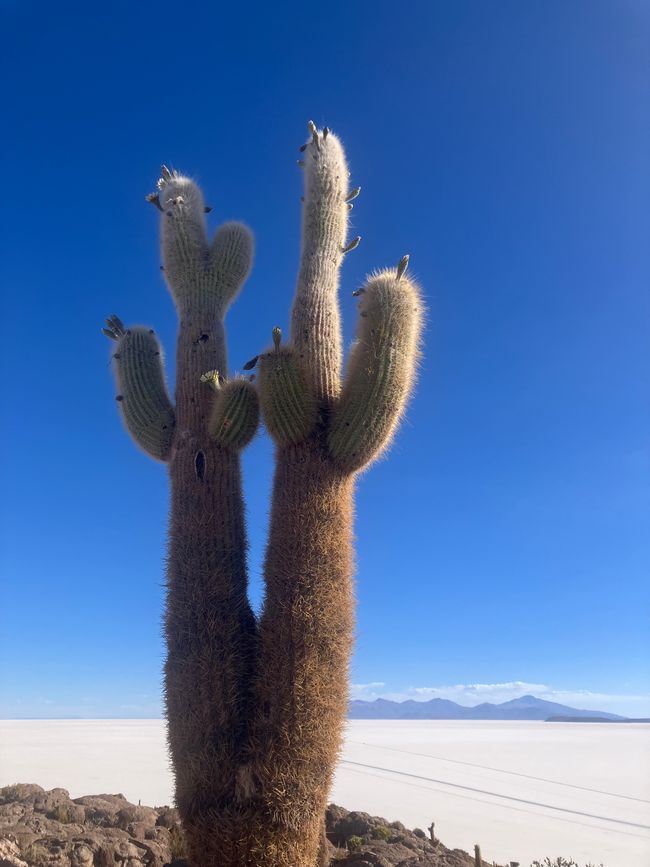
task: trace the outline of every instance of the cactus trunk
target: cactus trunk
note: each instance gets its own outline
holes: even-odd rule
[[[192,310],[182,310],[177,356],[176,418],[177,432],[169,465],[171,484],[171,513],[168,556],[168,590],[166,628],[168,651],[165,673],[165,689],[171,753],[176,773],[176,795],[179,808],[185,817],[204,814],[232,800],[246,720],[250,712],[250,684],[254,665],[255,620],[247,598],[246,542],[239,453],[223,447],[208,436],[206,422],[210,415],[212,398],[209,387],[197,388],[202,370],[227,367],[223,326],[211,304]]]
[[[255,699],[256,715],[251,736],[251,763],[255,785],[283,843],[275,864],[314,867],[327,797],[339,749],[348,696],[348,670],[353,628],[352,476],[342,473],[327,460],[317,435],[303,444],[278,450],[270,533],[265,569],[266,597],[260,625]]]

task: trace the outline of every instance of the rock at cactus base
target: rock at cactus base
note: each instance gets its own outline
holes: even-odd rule
[[[34,784],[18,784],[0,789],[0,867],[93,867],[98,864],[114,864],[123,867],[189,867],[184,858],[184,844],[178,812],[168,806],[152,808],[131,804],[120,794],[102,794],[71,799],[67,790],[59,788],[48,791]],[[372,816],[363,812],[351,812],[332,804],[326,813],[327,855],[332,867],[413,867],[474,867],[474,857],[460,850],[449,850],[440,843],[434,846],[419,834],[407,830],[402,823]],[[350,853],[347,843],[351,838],[362,843]]]

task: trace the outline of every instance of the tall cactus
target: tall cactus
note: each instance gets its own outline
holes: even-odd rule
[[[408,256],[396,268],[374,273],[360,291],[360,322],[342,383],[342,342],[337,294],[342,259],[360,240],[347,241],[348,216],[358,189],[350,190],[344,153],[338,137],[311,124],[304,154],[305,184],[301,259],[288,343],[273,329],[273,345],[258,358],[258,381],[227,377],[224,314],[249,272],[253,246],[248,230],[237,222],[224,225],[208,245],[202,194],[194,182],[163,167],[158,192],[148,197],[161,211],[163,268],[180,316],[175,408],[166,391],[160,346],[149,328],[126,328],[112,316],[103,332],[118,343],[113,355],[123,420],[136,442],[152,456],[169,464],[172,502],[168,565],[166,702],[177,798],[193,863],[202,867],[313,867],[322,856],[322,822],[345,717],[353,623],[352,546],[354,478],[388,445],[414,383],[423,308],[417,286],[406,274]],[[265,569],[266,590],[262,613],[257,621],[249,606],[246,589],[246,545],[238,454],[256,433],[259,410],[276,445],[276,467]]]

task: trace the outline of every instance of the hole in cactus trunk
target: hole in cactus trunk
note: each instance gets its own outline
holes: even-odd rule
[[[201,451],[197,451],[195,458],[195,470],[197,478],[200,482],[204,480],[205,472],[205,454]]]

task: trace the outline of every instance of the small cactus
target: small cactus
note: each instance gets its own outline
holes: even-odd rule
[[[352,835],[347,841],[347,845],[348,851],[352,853],[361,851],[361,849],[364,843],[364,839],[361,837],[356,835]]]

